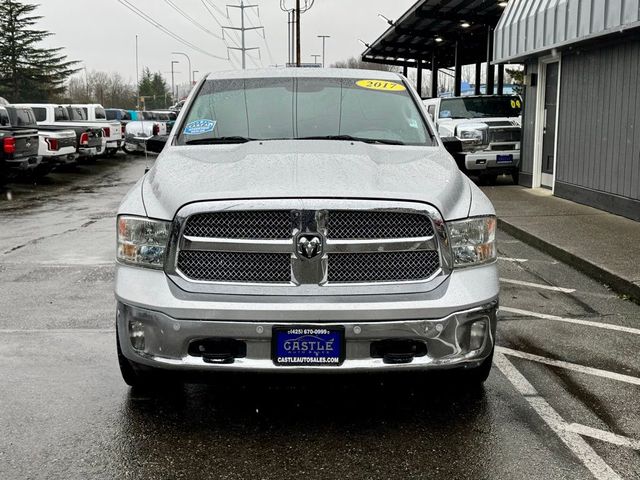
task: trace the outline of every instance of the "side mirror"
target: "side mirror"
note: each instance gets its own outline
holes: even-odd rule
[[[147,140],[146,145],[147,151],[160,154],[163,150],[169,138],[169,135],[159,135],[150,138]]]
[[[441,139],[443,143],[446,150],[452,155],[458,153],[462,152],[462,142],[458,138],[454,137],[442,137]]]

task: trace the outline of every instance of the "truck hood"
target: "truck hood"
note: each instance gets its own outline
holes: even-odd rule
[[[492,117],[490,118],[455,119],[440,119],[438,122],[439,133],[443,136],[454,136],[456,127],[467,124],[475,124],[482,123],[487,125],[490,127],[520,127],[521,123],[521,117]]]
[[[347,198],[405,200],[429,203],[439,209],[446,220],[468,217],[471,200],[471,191],[468,179],[462,174],[449,154],[441,147],[416,147],[375,145],[358,142],[330,141],[268,141],[233,145],[167,147],[159,157],[142,184],[142,195],[147,215],[153,218],[172,220],[179,209],[186,204],[201,201],[263,198]]]

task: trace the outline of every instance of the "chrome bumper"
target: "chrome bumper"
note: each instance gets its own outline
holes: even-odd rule
[[[213,371],[339,372],[397,370],[422,370],[477,366],[490,355],[495,339],[498,286],[497,270],[494,264],[454,272],[449,279],[434,291],[423,294],[389,295],[318,298],[245,297],[230,295],[191,294],[178,289],[163,273],[118,265],[116,282],[117,318],[121,349],[126,357],[139,364],[170,370]],[[277,366],[272,362],[271,343],[273,326],[310,325],[345,327],[346,357],[341,366]],[[246,343],[246,356],[227,364],[208,364],[203,358],[189,355],[188,350],[190,342],[209,338],[238,340]],[[427,354],[405,363],[391,364],[371,356],[371,343],[379,340],[411,340],[426,343]],[[480,320],[486,321],[488,326],[481,347],[471,351],[469,343],[471,325]],[[129,337],[129,327],[132,321],[143,325],[145,344],[144,351],[134,350]]]
[[[508,151],[490,151],[470,152],[465,154],[464,161],[465,166],[468,171],[489,170],[493,169],[510,170],[518,167],[520,163],[520,150]],[[513,159],[512,163],[498,163],[497,158],[500,155],[512,155]]]

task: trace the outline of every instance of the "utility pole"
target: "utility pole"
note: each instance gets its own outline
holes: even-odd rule
[[[287,0],[280,0],[280,7],[282,11],[287,12],[288,16],[288,26],[291,27],[291,32],[289,36],[292,40],[290,42],[290,51],[289,64],[293,64],[295,60],[296,66],[300,67],[302,62],[301,45],[301,26],[300,21],[301,15],[305,13],[313,7],[315,0],[304,0],[304,5],[301,5],[301,0],[295,0],[295,5],[292,9],[286,7]]]
[[[174,104],[175,102],[175,78],[174,65],[180,63],[179,61],[171,61],[171,67],[172,87],[172,92],[171,90],[172,100]]]
[[[135,43],[136,63],[136,68],[137,94],[136,103],[137,109],[139,112],[140,108],[140,88],[139,65],[139,60],[138,39],[138,35],[137,33],[135,37],[136,41]]]
[[[326,43],[326,39],[331,38],[330,36],[326,35],[317,35],[319,36],[317,37],[322,39],[322,65],[324,69],[325,67],[325,55],[326,49],[325,51]]]
[[[245,4],[244,0],[240,0],[240,5],[227,5],[227,8],[235,8],[240,9],[241,19],[241,27],[223,26],[223,38],[224,36],[225,29],[235,30],[241,32],[241,47],[226,47],[229,49],[242,51],[242,70],[246,69],[246,52],[252,50],[259,50],[259,47],[246,47],[246,31],[264,29],[264,26],[250,27],[245,27],[245,10],[249,8],[258,8],[258,5],[249,4]]]
[[[301,40],[300,35],[301,31],[300,18],[301,14],[300,9],[300,0],[296,0],[295,16],[296,18],[296,66],[299,67],[301,66]]]

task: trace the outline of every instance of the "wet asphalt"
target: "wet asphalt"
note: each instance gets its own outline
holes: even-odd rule
[[[50,175],[37,186],[26,182],[0,188],[0,479],[182,479],[229,478],[389,479],[398,478],[451,479],[531,479],[640,478],[640,307],[569,267],[500,232],[499,240],[502,310],[498,330],[499,356],[516,370],[495,367],[484,387],[473,392],[433,375],[342,377],[214,377],[207,384],[167,386],[153,393],[130,390],[121,379],[116,359],[113,296],[114,216],[121,198],[143,174],[151,160],[123,155]],[[549,359],[567,362],[557,366],[547,365]],[[563,292],[539,286],[568,288]]]

